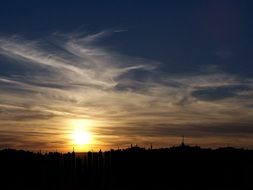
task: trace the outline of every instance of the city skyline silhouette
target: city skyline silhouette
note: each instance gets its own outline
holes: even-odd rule
[[[148,149],[143,148],[133,145],[126,149],[119,149],[102,152],[101,150],[96,152],[89,152],[79,155],[74,152],[63,153],[53,152],[43,153],[34,153],[26,151],[10,149],[0,150],[1,179],[2,179],[1,185],[7,189],[58,189],[130,189],[154,189],[161,188],[182,190],[180,189],[236,189],[240,188],[247,189],[251,189],[253,185],[251,181],[251,172],[253,168],[253,150],[239,149],[228,147],[213,149],[204,149],[197,146],[189,146],[183,142],[178,146],[160,149],[153,149],[152,146]]]

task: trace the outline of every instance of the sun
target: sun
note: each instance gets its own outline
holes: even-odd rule
[[[91,134],[83,129],[78,129],[74,131],[73,134],[73,140],[75,145],[81,145],[90,144],[91,142]]]
[[[87,145],[92,144],[93,138],[92,139],[92,134],[90,131],[91,123],[89,120],[79,119],[75,119],[70,121],[70,125],[72,129],[71,138],[73,146],[77,147],[79,149],[83,149],[85,145]]]

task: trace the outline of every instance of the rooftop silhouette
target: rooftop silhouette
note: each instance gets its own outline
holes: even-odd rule
[[[73,151],[68,153],[49,152],[44,154],[12,149],[5,149],[0,151],[1,185],[5,189],[50,189],[54,190],[61,189],[113,189],[180,189],[252,189],[253,185],[251,179],[253,168],[253,151],[229,147],[214,149],[206,149],[196,146],[189,146],[185,144],[183,136],[181,145],[168,148],[157,149],[153,149],[152,146],[148,149],[142,148],[136,145],[126,149],[120,149],[101,152],[88,152],[80,156]]]

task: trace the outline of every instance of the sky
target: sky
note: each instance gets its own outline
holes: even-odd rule
[[[247,148],[253,148],[253,67],[252,63],[253,37],[253,1],[233,0],[181,1],[118,1],[114,0],[100,1],[62,0],[26,1],[2,0],[0,8],[0,148],[13,148],[37,151],[46,150],[71,151],[74,145],[78,151],[101,149],[105,150],[117,147],[124,148],[132,144],[148,147],[153,143],[153,147],[165,147],[179,145],[184,134],[187,144],[208,147],[231,146]]]

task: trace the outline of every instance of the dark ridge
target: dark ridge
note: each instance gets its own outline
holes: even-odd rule
[[[252,177],[253,165],[253,150],[239,149],[231,147],[212,149],[204,149],[197,146],[194,147],[188,146],[182,143],[181,146],[159,149],[147,149],[136,146],[131,146],[131,148],[106,151],[107,152],[89,152],[78,157],[75,152],[62,154],[57,152],[51,152],[44,154],[12,149],[5,149],[0,151],[1,189],[11,189],[56,190],[79,190],[84,189],[91,190],[104,190],[157,189],[169,189],[173,190],[190,189],[202,189],[206,190],[217,189],[253,189]]]

